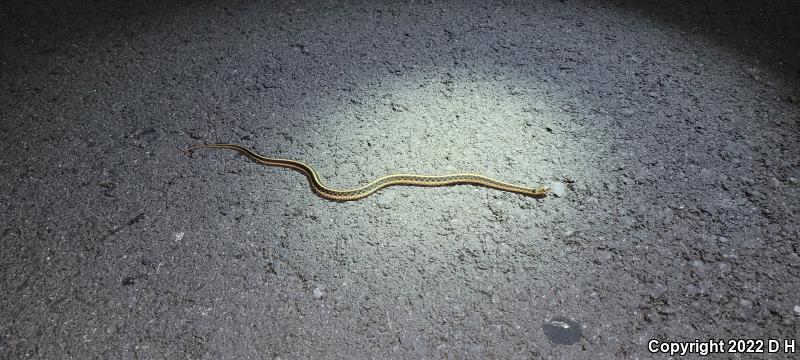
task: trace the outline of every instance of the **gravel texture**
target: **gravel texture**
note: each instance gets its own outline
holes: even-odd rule
[[[800,196],[799,3],[728,1],[665,1],[656,5],[601,1],[352,3],[184,2],[10,2],[0,7],[0,274],[0,358],[303,358],[307,357],[494,358],[648,358],[647,341],[750,338],[797,339],[800,303]],[[527,186],[552,185],[554,194],[540,200],[478,187],[390,188],[357,202],[335,203],[316,197],[298,172],[260,166],[228,150],[206,150],[187,155],[179,150],[203,142],[238,142],[266,155],[302,160],[315,166],[330,184],[346,188],[394,172],[444,173],[469,170]],[[548,338],[552,324],[580,324],[563,342]]]

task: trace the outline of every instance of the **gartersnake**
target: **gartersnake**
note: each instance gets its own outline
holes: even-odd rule
[[[398,185],[434,187],[462,184],[478,185],[499,190],[511,192],[534,197],[544,197],[549,190],[548,186],[542,186],[532,188],[506,183],[478,174],[425,175],[409,174],[392,174],[374,180],[363,186],[351,189],[334,189],[325,185],[316,171],[310,166],[299,161],[265,157],[244,146],[219,143],[221,144],[205,144],[195,145],[183,151],[188,152],[204,148],[227,149],[234,150],[263,165],[283,167],[293,169],[302,173],[308,178],[311,187],[314,192],[323,198],[335,201],[350,201],[362,199],[386,187]]]

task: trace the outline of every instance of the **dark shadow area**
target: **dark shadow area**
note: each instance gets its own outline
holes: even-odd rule
[[[624,0],[618,1],[601,1],[587,0],[589,6],[612,6],[640,14],[647,18],[677,27],[689,34],[699,34],[714,43],[736,52],[786,77],[794,82],[800,78],[800,1],[769,0],[765,1],[731,0],[703,0],[699,1],[681,0],[647,1]]]
[[[221,2],[209,1],[165,3],[152,1],[138,2],[112,1],[97,1],[57,2],[40,1],[36,2],[11,2],[0,8],[0,52],[5,61],[1,66],[19,65],[32,57],[57,55],[66,51],[85,51],[86,47],[105,39],[117,41],[136,37],[137,33],[150,30],[160,22],[168,22],[170,18],[188,14],[201,9],[207,10],[208,15],[224,17],[238,8],[257,6],[248,2]],[[675,26],[689,34],[699,34],[714,43],[733,51],[786,77],[795,84],[800,76],[800,2],[790,1],[705,0],[701,1],[673,0],[652,2],[623,0],[608,1],[584,0],[590,8],[612,7],[628,11],[671,26]],[[290,10],[292,5],[279,3],[257,4],[261,9],[266,5],[274,11]],[[289,24],[292,20],[291,11],[286,11],[283,19]]]
[[[735,0],[705,0],[701,1],[669,0],[655,2],[624,0],[606,1],[584,0],[591,7],[611,6],[636,12],[654,20],[675,26],[690,34],[700,34],[721,45],[737,51],[771,68],[792,74],[796,79],[800,74],[800,2],[775,0],[759,1]],[[89,1],[61,2],[38,1],[34,2],[8,2],[0,10],[0,28],[3,32],[1,45],[4,52],[15,48],[21,50],[34,43],[51,44],[40,50],[45,53],[53,50],[52,46],[71,44],[86,39],[96,40],[96,36],[117,28],[134,34],[141,19],[160,18],[164,19],[190,12],[194,9],[211,8],[221,10],[220,16],[241,6],[254,6],[255,4],[236,2],[196,1],[167,3],[155,1],[134,2],[118,1]],[[267,4],[259,3],[260,8],[266,5],[275,8],[292,7],[279,2]]]

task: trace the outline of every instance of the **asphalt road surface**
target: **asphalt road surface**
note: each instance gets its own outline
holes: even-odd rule
[[[346,2],[184,1],[180,3],[78,0],[71,2],[3,2],[0,13],[0,358],[412,358],[650,358],[652,343],[744,339],[798,340],[800,313],[800,190],[800,52],[798,2],[666,1],[653,6],[624,1],[450,2]],[[551,185],[552,192],[541,199],[474,186],[387,188],[361,201],[337,203],[316,196],[301,173],[260,165],[226,150],[180,151],[196,143],[240,143],[268,156],[300,160],[313,165],[332,187],[353,187],[385,174],[475,172],[525,186]]]

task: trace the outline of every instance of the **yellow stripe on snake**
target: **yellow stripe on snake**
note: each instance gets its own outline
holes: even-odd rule
[[[476,174],[426,175],[408,174],[395,174],[384,176],[358,188],[348,189],[334,189],[325,185],[316,171],[310,166],[298,161],[285,159],[269,158],[261,155],[246,147],[233,144],[201,144],[189,148],[183,151],[188,152],[200,149],[229,149],[234,150],[256,162],[263,165],[283,167],[293,169],[302,173],[308,178],[311,187],[314,192],[323,198],[335,201],[350,201],[362,199],[384,188],[397,185],[435,187],[463,184],[477,185],[499,190],[511,192],[534,197],[544,197],[549,190],[548,186],[542,186],[532,188],[506,183],[484,176]]]

